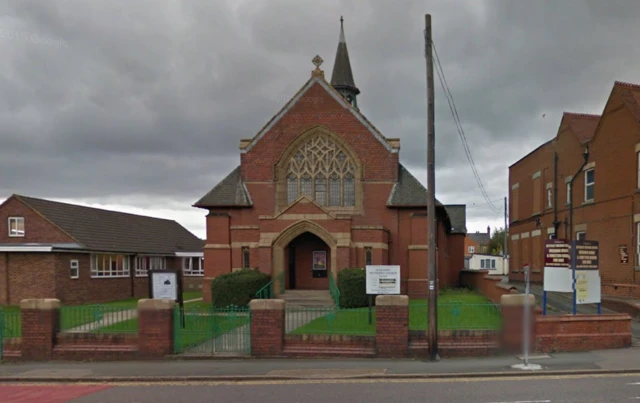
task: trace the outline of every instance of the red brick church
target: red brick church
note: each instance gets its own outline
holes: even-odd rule
[[[310,78],[292,98],[253,138],[240,140],[241,163],[193,206],[207,210],[207,239],[204,251],[205,299],[209,299],[210,281],[216,276],[242,268],[257,268],[277,279],[284,277],[286,289],[328,290],[329,270],[335,277],[341,269],[380,264],[401,265],[402,294],[424,296],[427,292],[427,230],[426,189],[399,161],[400,139],[384,137],[360,111],[358,103],[359,90],[354,81],[345,39],[342,25],[330,83],[325,78],[319,55],[312,60],[315,66]],[[437,262],[440,287],[457,284],[460,270],[464,267],[465,205],[444,206],[437,201]]]

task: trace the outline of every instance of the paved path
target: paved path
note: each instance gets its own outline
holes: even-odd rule
[[[110,309],[107,304],[106,308],[111,311],[105,314],[104,314],[101,320],[85,324],[71,329],[65,330],[65,332],[87,332],[119,323],[132,319],[137,318],[138,314],[137,309],[128,309],[124,308],[120,309],[116,308]],[[184,301],[185,304],[201,301],[202,297]]]
[[[295,381],[263,381],[237,384],[230,382],[175,384],[99,385],[95,391],[85,390],[84,395],[72,400],[77,403],[119,403],[128,401],[142,403],[206,402],[281,403],[299,402],[312,403],[341,402],[363,403],[392,402],[498,403],[549,403],[564,402],[587,403],[629,402],[640,400],[640,375],[592,376],[569,376],[532,379],[520,377],[509,379],[481,378],[408,380],[404,379],[389,380]],[[12,388],[22,388],[22,402],[55,403],[62,401],[47,398],[48,386],[24,385]],[[0,389],[3,397],[12,391]]]
[[[510,367],[523,362],[518,357],[508,355],[495,357],[444,359],[439,362],[405,359],[392,360],[382,359],[245,359],[185,360],[110,362],[60,362],[38,363],[8,363],[0,364],[0,382],[8,377],[26,379],[42,378],[83,380],[99,377],[120,377],[138,379],[142,376],[147,377],[182,377],[197,376],[201,377],[282,375],[284,370],[292,376],[307,377],[309,371],[331,375],[340,375],[340,371],[348,370],[367,374],[374,370],[393,375],[426,374],[502,373],[520,374],[523,372]],[[544,366],[542,371],[619,370],[640,370],[640,348],[624,349],[582,353],[561,353],[538,357],[532,356],[530,361]]]

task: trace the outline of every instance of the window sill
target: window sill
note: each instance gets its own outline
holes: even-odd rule
[[[70,277],[71,280],[79,280],[79,277]]]
[[[13,238],[24,238],[25,236],[26,235],[21,235],[9,234],[8,237]]]
[[[591,200],[587,200],[583,202],[582,203],[583,206],[586,205],[594,204],[595,202],[595,200],[593,199],[589,199]]]
[[[532,217],[540,216],[541,214],[541,213],[539,210],[538,212],[534,212],[531,216]]]
[[[130,278],[130,275],[126,275],[108,276],[97,276],[91,275],[90,279],[115,279]]]

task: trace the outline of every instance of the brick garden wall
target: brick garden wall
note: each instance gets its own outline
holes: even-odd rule
[[[460,273],[460,286],[467,287],[480,293],[489,299],[494,303],[499,303],[501,299],[502,295],[509,295],[517,292],[515,289],[505,283],[501,283],[501,278],[496,276],[489,276],[488,271],[462,270]]]
[[[139,330],[137,334],[127,334],[59,332],[59,300],[22,300],[22,339],[4,339],[4,359],[35,361],[62,360],[139,360],[162,359],[173,354],[173,302],[166,300],[141,300],[138,305]],[[379,296],[376,300],[376,333],[370,336],[285,334],[285,300],[255,300],[251,302],[251,353],[253,357],[339,357],[426,358],[428,353],[427,331],[409,331],[409,305],[407,296]],[[541,316],[538,310],[532,314],[532,352],[569,352],[630,347],[631,343],[631,317],[625,314],[605,315],[587,315]],[[502,296],[503,328],[499,331],[468,330],[438,331],[440,357],[483,356],[519,352],[522,345],[523,294]]]

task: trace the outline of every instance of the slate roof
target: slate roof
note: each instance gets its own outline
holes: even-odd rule
[[[427,189],[399,162],[398,182],[393,186],[386,206],[393,207],[427,207]],[[437,199],[436,201],[436,206],[443,206]]]
[[[241,173],[241,166],[239,165],[212,189],[193,205],[195,207],[205,208],[210,207],[249,207],[253,204],[249,194],[242,180]]]
[[[450,220],[451,224],[451,232],[454,234],[467,234],[466,221],[466,205],[445,205],[445,209],[447,210]]]
[[[355,85],[348,52],[344,33],[343,20],[341,16],[341,26],[340,37],[333,68],[331,80],[331,84],[334,88],[339,89],[343,88],[351,90],[358,94],[360,93],[359,89]]]
[[[485,232],[486,233],[475,232],[477,233],[467,233],[467,237],[469,237],[470,238],[481,246],[487,246],[490,240],[490,236],[489,234]]]
[[[17,195],[12,196],[22,201],[87,249],[95,251],[130,253],[150,253],[167,255],[172,255],[178,252],[202,252],[205,242],[190,232],[176,221],[107,210]]]

